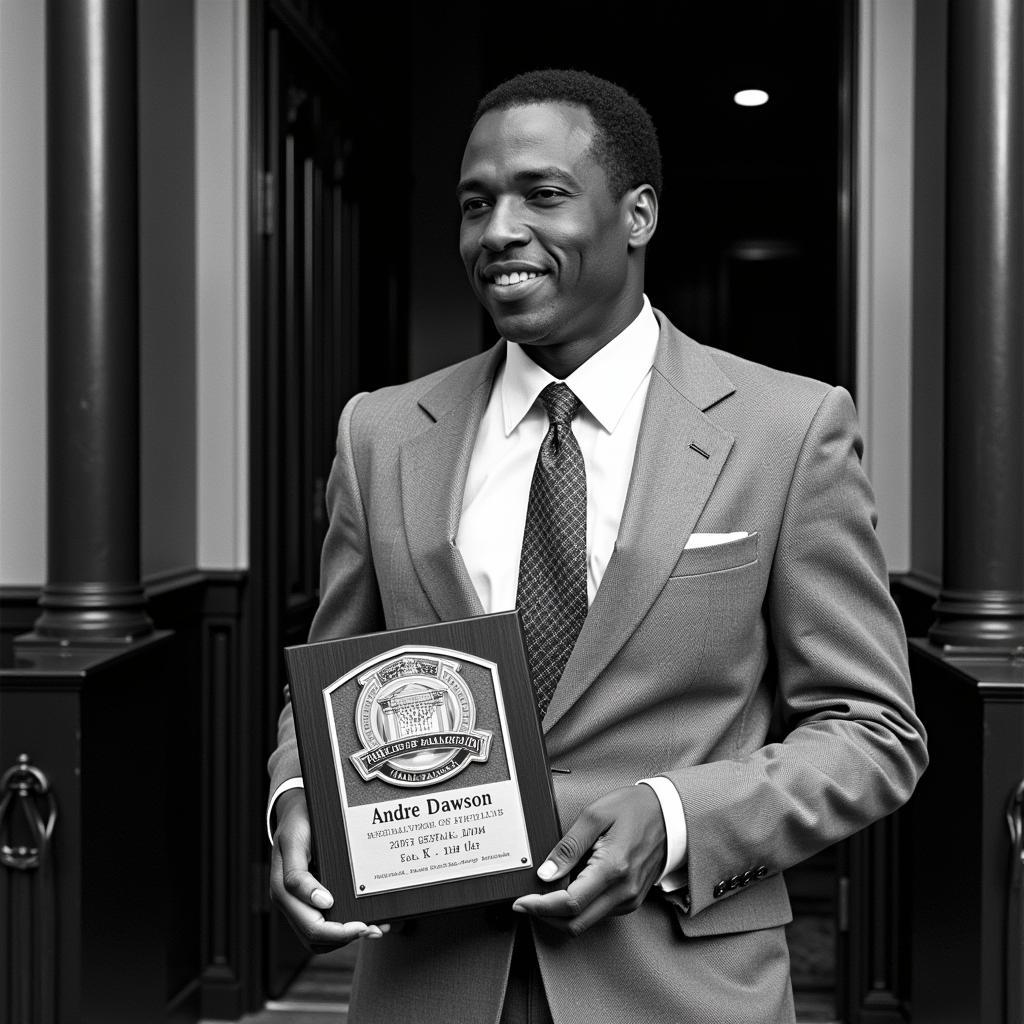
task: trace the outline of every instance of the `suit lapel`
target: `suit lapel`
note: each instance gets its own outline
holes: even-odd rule
[[[734,438],[713,423],[704,411],[736,390],[703,348],[676,330],[659,314],[661,333],[640,430],[630,483],[615,549],[575,647],[542,724],[546,733],[559,721],[628,640],[661,592],[691,533],[732,448]]]
[[[503,343],[498,343],[489,351],[458,366],[418,402],[433,422],[421,433],[405,441],[400,452],[400,464],[403,516],[411,556],[420,582],[441,622],[483,614],[483,609],[464,562],[455,545],[467,473],[478,427],[489,397],[495,374],[503,358]]]

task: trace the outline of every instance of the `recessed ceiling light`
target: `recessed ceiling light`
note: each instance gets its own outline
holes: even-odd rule
[[[765,105],[768,101],[769,97],[766,91],[758,89],[746,89],[736,92],[733,99],[737,105],[749,107]]]

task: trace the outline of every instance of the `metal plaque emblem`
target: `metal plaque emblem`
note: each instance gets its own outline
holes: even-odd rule
[[[349,757],[364,782],[377,777],[390,785],[405,787],[425,787],[456,775],[473,762],[485,762],[489,758],[492,732],[475,729],[476,709],[471,691],[459,673],[461,666],[453,651],[406,648],[401,653],[360,668],[357,678],[360,690],[354,713],[356,730],[364,746]]]

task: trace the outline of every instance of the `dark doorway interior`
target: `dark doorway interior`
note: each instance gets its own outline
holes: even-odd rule
[[[771,365],[848,386],[852,378],[847,325],[841,318],[839,283],[845,264],[841,197],[848,179],[843,116],[849,93],[844,27],[848,4],[807,0],[776,4],[731,0],[715,3],[654,3],[630,8],[610,0],[587,4],[585,18],[546,18],[531,26],[511,27],[500,9],[485,6],[481,31],[485,89],[519,71],[548,66],[579,67],[615,80],[640,98],[657,124],[664,157],[665,185],[658,234],[649,251],[648,291],[654,303],[697,339]],[[732,99],[738,90],[755,88],[770,94],[764,107],[740,107]]]

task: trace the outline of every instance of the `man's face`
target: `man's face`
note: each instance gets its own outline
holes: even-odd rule
[[[613,200],[605,172],[590,153],[595,128],[589,111],[575,105],[545,102],[486,113],[473,128],[464,153],[458,195],[462,216],[459,249],[472,286],[502,336],[521,345],[550,347],[570,342],[594,351],[625,328],[638,312],[643,274],[630,266],[630,199]]]

